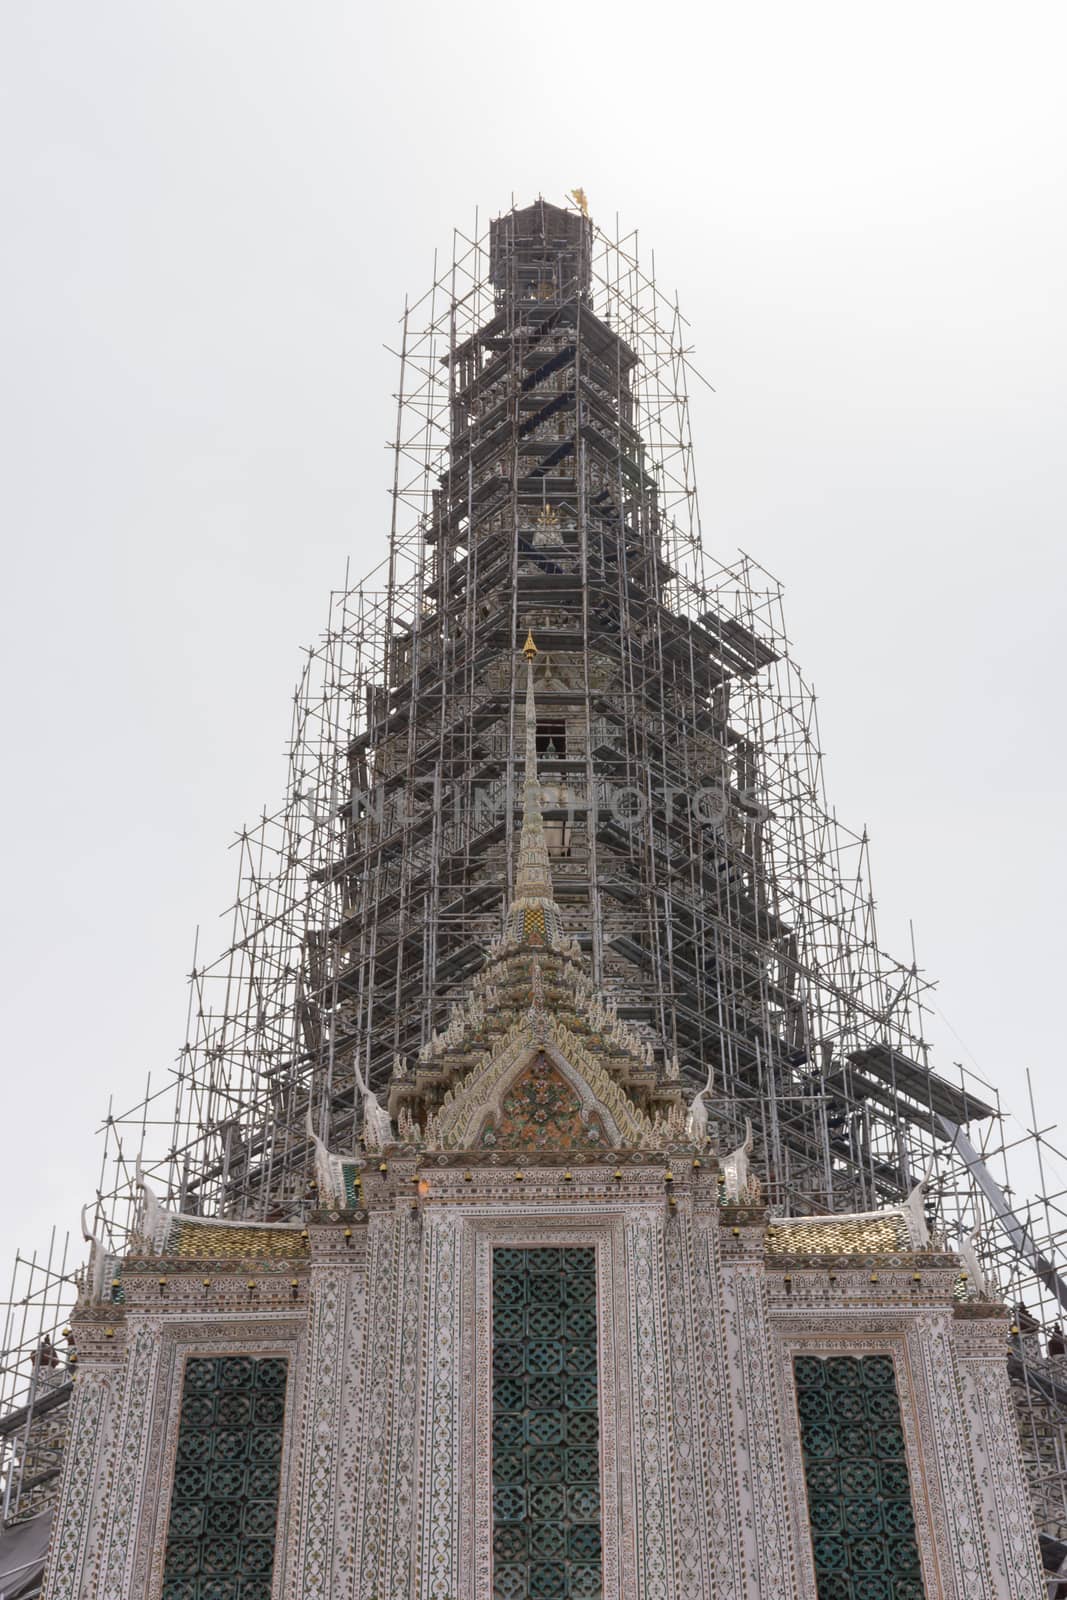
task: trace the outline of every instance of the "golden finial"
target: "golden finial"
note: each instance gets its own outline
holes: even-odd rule
[[[575,202],[583,217],[589,218],[588,201],[583,187],[577,187],[570,192],[570,196]]]
[[[537,516],[537,525],[540,527],[558,527],[560,519],[559,515],[555,508],[551,505],[545,505]]]
[[[528,661],[532,661],[538,653],[538,651],[532,637],[532,631],[528,631],[527,638],[523,647],[523,655]]]

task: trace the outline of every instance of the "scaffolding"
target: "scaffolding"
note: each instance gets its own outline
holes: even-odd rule
[[[539,203],[454,236],[451,258],[401,320],[391,519],[382,566],[332,596],[325,631],[308,651],[293,702],[284,800],[236,837],[237,886],[223,955],[193,964],[187,1041],[174,1067],[137,1105],[107,1114],[91,1230],[109,1256],[121,1257],[137,1208],[137,1165],[167,1203],[187,1213],[270,1219],[302,1217],[310,1203],[307,1113],[336,1150],[358,1143],[356,1068],[378,1088],[441,1029],[500,925],[514,867],[523,762],[514,649],[531,627],[539,645],[538,750],[557,899],[600,987],[693,1086],[714,1075],[714,1111],[727,1143],[751,1120],[769,1204],[781,1215],[869,1209],[901,1199],[925,1175],[931,1229],[950,1246],[970,1235],[991,1290],[1027,1310],[1010,1350],[1041,1528],[1067,1535],[1066,1378],[1047,1333],[1065,1308],[1063,1192],[1042,1168],[1025,1203],[1009,1180],[1027,1146],[1041,1161],[1057,1159],[1046,1130],[1015,1137],[992,1087],[961,1068],[935,1073],[924,1031],[931,991],[913,956],[893,960],[880,947],[865,837],[839,822],[824,793],[815,699],[790,651],[780,585],[748,554],[717,565],[704,552],[691,450],[688,384],[695,374],[687,325],[631,233],[608,237],[583,212]],[[61,1321],[77,1286],[67,1255],[54,1247],[47,1264],[17,1265],[8,1316],[0,1404],[0,1466],[5,1521],[35,1513],[46,1500],[49,1470],[41,1397],[70,1391]]]

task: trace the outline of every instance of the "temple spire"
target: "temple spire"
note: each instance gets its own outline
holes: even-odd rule
[[[547,847],[544,836],[540,785],[537,768],[536,731],[537,723],[533,668],[538,650],[529,632],[523,649],[527,675],[525,710],[525,765],[522,820],[518,866],[515,887],[515,900],[526,897],[553,899],[553,888]]]
[[[562,920],[554,896],[549,856],[545,839],[541,806],[541,791],[537,768],[537,723],[533,668],[539,652],[529,632],[522,651],[526,662],[527,674],[525,708],[525,762],[522,819],[517,870],[513,897],[508,916],[508,930],[520,942],[538,945],[557,945],[563,940]]]

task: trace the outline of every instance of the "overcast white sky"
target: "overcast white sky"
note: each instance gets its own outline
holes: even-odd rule
[[[1062,1065],[1064,433],[1067,380],[1066,11],[1062,4],[831,4],[433,3],[9,0],[0,7],[0,510],[4,538],[5,880],[0,1262],[76,1221],[97,1180],[94,1128],[110,1096],[132,1102],[181,1044],[194,928],[211,951],[223,943],[234,829],[279,794],[298,647],[323,625],[329,588],[379,561],[386,531],[392,359],[385,353],[405,291],[421,292],[454,224],[583,184],[596,218],[638,227],[692,324],[699,364],[718,391],[694,396],[697,463],[709,549],[748,549],[787,582],[794,650],[818,688],[830,792],[843,818],[870,826],[884,942],[903,951],[913,917],[921,964],[940,979],[939,1060],[969,1059],[1025,1111],[1024,1068],[1032,1067],[1047,1121],[1067,1117]]]

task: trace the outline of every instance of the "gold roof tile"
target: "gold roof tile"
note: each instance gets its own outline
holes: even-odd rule
[[[262,1225],[234,1225],[182,1218],[173,1226],[163,1254],[186,1259],[289,1259],[307,1254],[307,1242],[301,1238],[300,1229]]]
[[[907,1252],[914,1249],[905,1217],[899,1211],[858,1215],[780,1219],[770,1222],[766,1232],[766,1251],[773,1255],[822,1255],[833,1256],[854,1254],[871,1255]]]

